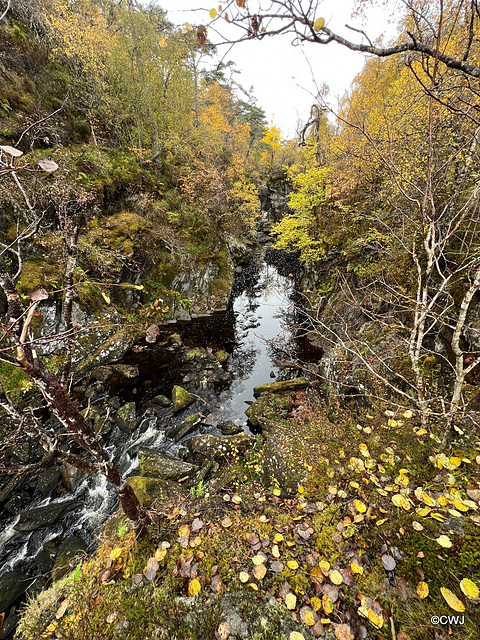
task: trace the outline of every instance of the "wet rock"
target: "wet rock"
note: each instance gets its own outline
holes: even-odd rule
[[[261,385],[254,388],[254,396],[257,398],[265,393],[279,393],[285,391],[291,391],[301,389],[303,389],[308,386],[308,382],[305,378],[301,377],[291,380],[274,382]]]
[[[92,372],[92,376],[97,380],[104,382],[110,378],[113,374],[113,370],[110,367],[106,366],[96,367]]]
[[[118,410],[120,407],[121,406],[121,402],[118,396],[112,396],[108,401],[108,406],[112,408],[113,409]]]
[[[200,482],[204,482],[209,476],[213,476],[219,469],[219,464],[212,460],[206,460],[202,465],[200,469],[196,475],[194,481],[195,486]]]
[[[221,431],[222,435],[235,435],[243,431],[242,427],[241,427],[232,421],[225,421],[218,424],[217,428]]]
[[[10,637],[10,635],[18,624],[20,619],[20,616],[18,612],[18,607],[12,607],[5,619],[3,624],[3,628],[0,636],[0,640]]]
[[[154,397],[153,402],[157,403],[164,407],[168,407],[172,404],[170,399],[168,398],[164,395],[158,395]]]
[[[35,559],[35,563],[39,570],[42,574],[46,574],[50,572],[53,568],[55,563],[54,559],[48,551],[44,549],[37,554]]]
[[[216,370],[210,373],[207,377],[207,381],[214,384],[224,385],[229,383],[233,379],[230,373],[224,370],[219,366]]]
[[[177,333],[175,333],[171,335],[169,339],[170,339],[171,344],[177,347],[181,347],[183,343],[182,342],[181,336]]]
[[[269,375],[271,376],[269,377],[273,379],[276,378],[276,375],[274,371],[272,370]]]
[[[33,579],[26,576],[18,570],[14,570],[0,577],[0,612],[4,612],[13,602],[25,592],[33,581]]]
[[[218,417],[213,414],[209,414],[204,418],[203,423],[204,425],[208,426],[212,426],[216,424]]]
[[[224,436],[218,436],[210,434],[202,434],[191,438],[188,442],[187,445],[191,453],[200,455],[206,457],[222,457],[229,453],[244,451],[254,445],[255,440],[254,436],[243,434]]]
[[[48,497],[55,489],[59,483],[61,478],[59,471],[55,469],[44,469],[39,473],[37,481],[37,489],[41,494],[43,498]]]
[[[17,531],[33,531],[42,527],[53,524],[59,520],[69,511],[80,504],[72,499],[68,499],[60,503],[53,503],[40,507],[35,508],[21,513],[18,523],[13,527]]]
[[[14,448],[9,448],[6,453],[11,457],[12,461],[16,462],[20,464],[27,464],[32,461],[31,458],[31,452],[32,448],[30,443],[26,441],[17,444]]]
[[[198,467],[180,460],[172,458],[152,449],[142,447],[139,451],[139,468],[141,476],[152,478],[161,478],[165,479],[176,480],[182,477],[192,474],[197,471]]]
[[[94,431],[98,434],[103,435],[107,435],[110,431],[112,427],[112,423],[108,419],[106,410],[103,408],[95,405],[85,409],[81,412],[93,425]]]
[[[127,379],[133,379],[139,376],[139,371],[137,366],[135,365],[120,364],[116,364],[112,366],[113,371],[119,374]]]
[[[60,474],[62,478],[64,484],[66,488],[70,493],[74,493],[84,474],[78,469],[72,465],[64,461],[60,469]]]
[[[13,494],[23,488],[28,478],[28,474],[20,474],[13,477],[6,479],[0,490],[0,503],[8,501]]]
[[[115,421],[122,432],[128,434],[132,433],[136,425],[136,419],[137,421],[135,402],[129,402],[118,409],[115,415]]]
[[[199,347],[197,347],[187,351],[185,355],[186,360],[194,360],[207,357],[206,350]]]
[[[63,541],[59,547],[57,557],[52,572],[52,577],[55,582],[71,571],[78,563],[77,559],[81,556],[83,556],[87,549],[86,543],[79,536],[70,536]]]
[[[174,412],[178,412],[185,408],[191,404],[195,401],[195,397],[185,389],[175,384],[172,391],[172,401]]]
[[[77,365],[77,375],[83,374],[100,366],[106,365],[113,360],[117,360],[123,357],[130,349],[141,335],[140,331],[134,331],[127,328],[123,328],[109,336],[111,329],[101,329],[93,324],[90,330],[83,333],[84,339],[79,343],[78,356],[84,359]]]
[[[173,439],[177,442],[179,441],[194,429],[202,420],[204,416],[200,413],[196,413],[183,420],[180,424],[172,426],[166,430],[166,437]]]
[[[28,493],[24,492],[20,492],[13,495],[5,505],[5,510],[14,515],[18,515],[24,507],[29,501],[30,497]]]
[[[128,484],[132,487],[141,505],[149,509],[155,501],[168,502],[174,499],[179,499],[182,495],[182,487],[177,483],[167,479],[151,478],[140,476],[134,476],[127,479]]]
[[[224,350],[220,350],[216,352],[215,355],[216,358],[219,363],[223,363],[227,361],[229,358],[230,357],[228,353]]]

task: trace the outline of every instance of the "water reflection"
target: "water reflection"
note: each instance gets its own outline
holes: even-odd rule
[[[253,388],[258,385],[270,382],[274,379],[285,379],[294,375],[292,370],[285,367],[285,362],[295,356],[295,345],[290,327],[294,311],[291,299],[293,291],[293,279],[287,275],[281,275],[277,267],[264,261],[264,254],[262,252],[255,255],[251,261],[245,265],[241,273],[237,275],[232,292],[230,312],[234,315],[235,338],[233,352],[227,367],[233,378],[231,386],[220,395],[220,403],[224,408],[223,419],[232,420],[238,424],[246,424],[245,410],[248,402],[253,400]]]

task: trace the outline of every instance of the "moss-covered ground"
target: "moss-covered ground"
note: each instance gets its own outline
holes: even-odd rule
[[[245,637],[254,639],[363,638],[398,640],[437,640],[441,638],[475,640],[480,630],[480,536],[480,442],[465,438],[443,451],[434,424],[426,431],[409,411],[398,415],[384,410],[352,416],[347,410],[328,421],[321,401],[308,400],[303,391],[290,395],[288,417],[279,415],[282,448],[295,453],[294,466],[302,484],[288,492],[279,482],[265,483],[263,438],[244,456],[234,452],[224,462],[232,468],[234,480],[212,492],[207,485],[185,497],[160,502],[149,510],[152,522],[144,536],[137,540],[130,525],[118,512],[103,530],[98,550],[79,564],[73,574],[28,605],[17,638],[153,638],[204,639]],[[238,619],[246,626],[242,636],[233,622]],[[442,618],[432,624],[432,616]]]

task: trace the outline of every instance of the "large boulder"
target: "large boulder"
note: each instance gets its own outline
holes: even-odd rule
[[[0,576],[0,613],[5,611],[12,603],[26,591],[34,579],[28,577],[19,571],[15,570]]]
[[[40,492],[43,498],[48,497],[55,489],[58,485],[60,481],[60,472],[56,469],[45,469],[40,471],[37,478],[37,488]]]
[[[202,421],[203,417],[202,413],[195,413],[184,420],[180,423],[176,425],[169,427],[166,431],[166,437],[173,439],[177,442],[187,435],[189,433]]]
[[[33,531],[42,527],[53,524],[59,520],[69,511],[80,504],[72,499],[69,499],[59,503],[52,503],[23,512],[14,528],[17,531]]]
[[[292,391],[300,389],[303,389],[308,386],[308,382],[305,378],[301,377],[292,380],[280,381],[276,382],[268,383],[255,387],[253,392],[255,397],[257,398],[265,393],[280,393],[286,391]]]
[[[195,396],[194,396],[182,387],[175,385],[172,391],[172,401],[174,412],[180,411],[192,404],[195,400]]]
[[[0,489],[0,503],[8,501],[12,496],[16,492],[22,489],[26,483],[29,477],[28,474],[20,474],[10,478],[2,479],[3,483]]]
[[[187,445],[191,453],[210,458],[221,457],[231,453],[244,451],[252,446],[255,442],[254,436],[248,435],[243,433],[241,434],[226,436],[220,436],[209,434],[204,434],[192,437],[188,442]]]
[[[133,476],[127,479],[128,484],[132,487],[141,505],[146,508],[150,508],[155,502],[168,502],[182,497],[182,487],[177,483],[167,479],[151,478],[140,476]]]
[[[182,477],[195,473],[198,468],[194,465],[172,458],[152,449],[142,447],[139,451],[139,468],[141,476],[152,478],[161,478],[165,479],[176,480]]]

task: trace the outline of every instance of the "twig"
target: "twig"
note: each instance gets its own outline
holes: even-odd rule
[[[36,122],[27,127],[22,133],[20,137],[15,144],[16,148],[18,146],[26,133],[33,128],[41,124],[61,111],[62,111],[68,99],[69,95],[69,89],[65,98],[61,106],[56,110],[50,114]]]
[[[8,0],[7,5],[7,6],[4,12],[0,17],[0,22],[5,18],[9,10],[10,10],[11,0]]]

